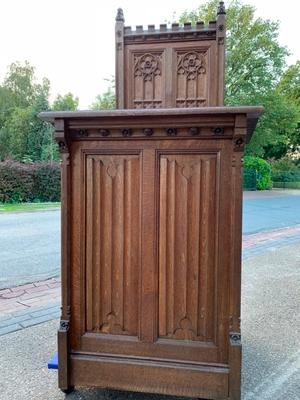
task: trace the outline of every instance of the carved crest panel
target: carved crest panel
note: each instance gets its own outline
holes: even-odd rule
[[[182,340],[213,341],[216,332],[215,319],[215,272],[216,260],[215,251],[217,184],[216,174],[217,168],[217,156],[213,154],[195,154],[191,155],[162,155],[160,161],[160,199],[159,224],[159,337]]]
[[[208,79],[208,59],[206,51],[194,50],[187,51],[176,51],[177,68],[176,79],[176,107],[197,107],[206,106],[208,103],[207,93]]]
[[[131,335],[136,337],[138,322],[138,288],[140,255],[140,231],[139,227],[140,211],[140,186],[139,169],[140,161],[138,155],[89,155],[86,160],[86,254],[86,330],[90,332]]]
[[[133,108],[161,108],[163,105],[163,94],[165,78],[164,75],[164,61],[163,52],[145,52],[143,53],[132,53],[133,65]]]

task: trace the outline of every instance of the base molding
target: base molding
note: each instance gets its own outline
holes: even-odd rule
[[[120,390],[154,393],[200,398],[224,400],[228,399],[229,369],[224,367],[210,366],[205,366],[187,363],[180,363],[165,361],[134,360],[105,356],[97,356],[72,354],[70,359],[71,369],[71,385],[77,386],[95,386]]]

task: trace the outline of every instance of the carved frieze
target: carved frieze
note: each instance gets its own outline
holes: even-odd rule
[[[132,139],[145,137],[150,139],[153,138],[161,138],[167,136],[174,137],[178,136],[183,137],[192,137],[197,138],[201,136],[203,138],[224,137],[232,137],[232,131],[223,127],[212,127],[212,128],[204,126],[191,126],[189,127],[169,127],[159,128],[155,127],[153,128],[149,127],[131,128],[132,127],[110,129],[104,128],[87,128],[75,129],[70,131],[70,138],[73,140],[91,140],[95,137],[113,139],[122,137]],[[61,152],[68,152],[68,146],[64,134],[60,136],[56,136],[57,141]],[[241,134],[234,138],[233,143],[235,150],[238,151],[243,150],[244,142],[244,138]]]

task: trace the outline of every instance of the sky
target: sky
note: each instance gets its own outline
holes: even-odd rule
[[[59,94],[70,92],[79,97],[79,109],[88,109],[98,93],[103,93],[109,85],[108,81],[114,74],[115,63],[114,59],[115,55],[114,32],[115,18],[118,7],[122,7],[124,11],[125,25],[129,26],[154,24],[158,25],[166,21],[173,21],[173,15],[179,15],[185,10],[194,10],[206,0],[174,0],[170,1],[156,0],[146,1],[128,0],[53,0],[49,1],[41,0],[0,0],[0,84],[7,73],[7,68],[12,62],[28,60],[36,69],[37,78],[47,77],[51,83],[51,101]],[[244,3],[254,5],[256,9],[256,17],[280,21],[279,43],[288,47],[292,54],[288,59],[288,64],[292,64],[300,59],[299,26],[300,0],[285,0],[281,2],[274,0],[243,0]]]

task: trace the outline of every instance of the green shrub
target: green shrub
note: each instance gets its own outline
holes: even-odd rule
[[[44,202],[55,202],[60,201],[60,167],[58,163],[52,163],[52,164],[44,162],[42,163],[35,163],[34,184],[33,192],[34,190],[35,199]]]
[[[272,188],[271,173],[271,168],[267,161],[261,158],[252,156],[245,156],[244,159],[244,169],[257,171],[256,172],[256,176],[257,180],[256,182],[256,186],[258,190],[265,190],[270,189]]]
[[[272,180],[275,182],[295,182],[300,181],[300,168],[291,160],[287,158],[285,158],[278,160],[274,161],[271,163],[272,173]]]
[[[49,201],[60,201],[60,165],[56,162],[52,163],[40,162],[29,164],[25,164],[11,160],[0,162],[0,202],[7,203]]]

